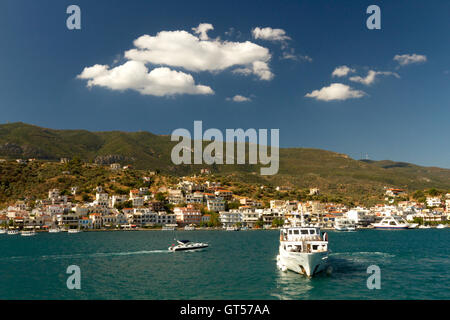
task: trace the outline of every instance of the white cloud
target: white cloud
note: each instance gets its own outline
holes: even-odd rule
[[[244,75],[246,76],[252,74],[253,72],[251,68],[245,67],[247,68],[238,68],[233,70],[232,73]]]
[[[210,30],[214,30],[214,28],[212,24],[206,23],[202,23],[196,28],[192,28],[195,34],[199,34],[200,35],[199,38],[201,40],[208,40],[209,38],[207,34],[208,31]]]
[[[393,60],[398,62],[400,65],[401,66],[405,66],[411,64],[418,63],[422,63],[427,61],[427,57],[425,55],[411,54],[404,54],[402,55],[395,55],[393,59]]]
[[[134,41],[135,48],[125,52],[125,57],[130,60],[142,61],[142,62],[168,66],[173,67],[180,67],[190,71],[222,71],[228,68],[237,66],[251,69],[254,74],[258,76],[262,80],[269,80],[274,77],[268,65],[271,55],[268,49],[249,41],[241,42],[221,41],[220,39],[208,40],[201,40],[207,37],[206,31],[213,25],[201,24],[194,30],[201,35],[198,37],[186,31],[161,31],[156,36],[144,35]]]
[[[106,65],[95,65],[91,67],[86,67],[77,78],[88,80],[87,87],[98,86],[120,91],[129,89],[137,91],[144,95],[164,96],[180,94],[214,94],[213,90],[210,87],[202,85],[196,85],[192,76],[182,72],[172,70],[166,67],[162,67],[156,68],[149,72],[143,62],[135,61],[128,61],[122,65],[112,68]]]
[[[302,55],[296,54],[294,49],[292,48],[288,49],[287,47],[282,53],[282,57],[281,55],[280,59],[285,59],[297,61],[303,61],[312,62],[312,58],[306,55]]]
[[[247,97],[240,95],[235,95],[234,97],[230,98],[226,98],[227,101],[242,102],[247,102],[251,101],[251,99]]]
[[[388,76],[391,75],[397,78],[401,78],[400,77],[397,73],[393,72],[385,71],[387,72],[379,71],[369,70],[367,76],[363,78],[359,76],[350,77],[349,80],[355,82],[361,83],[367,85],[371,85],[375,81],[377,76],[380,75]]]
[[[253,74],[257,75],[261,80],[271,80],[274,76],[266,62],[256,61],[249,67],[233,69],[232,73],[238,74],[246,76]]]
[[[306,93],[305,97],[315,98],[317,100],[327,101],[338,100],[345,100],[353,98],[360,98],[366,95],[365,91],[355,90],[348,86],[340,83],[332,83],[330,86],[321,88],[320,90],[315,90],[310,93]]]
[[[270,27],[261,28],[257,27],[252,30],[252,34],[254,38],[255,39],[259,39],[273,41],[283,41],[290,40],[291,38],[287,36],[285,31],[282,29],[274,29]]]
[[[334,71],[332,73],[332,77],[342,77],[346,76],[350,73],[352,73],[356,71],[357,70],[347,67],[349,66],[344,65],[342,66],[336,67]]]

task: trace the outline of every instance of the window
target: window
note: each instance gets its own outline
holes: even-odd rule
[[[301,234],[303,235],[307,235],[308,234],[308,230],[301,230]]]
[[[299,230],[293,230],[293,234],[298,235],[299,234]]]
[[[315,230],[311,229],[309,231],[310,234],[315,234]]]

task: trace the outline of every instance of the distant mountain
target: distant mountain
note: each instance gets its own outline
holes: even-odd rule
[[[367,194],[381,193],[384,185],[406,188],[410,190],[432,188],[450,189],[450,170],[433,167],[424,167],[402,162],[384,161],[354,160],[346,155],[324,150],[299,148],[281,148],[280,153],[280,165],[279,174],[272,176],[260,176],[258,165],[214,165],[210,167],[214,173],[232,175],[247,182],[268,183],[275,185],[291,185],[305,188],[315,186],[333,193],[349,192],[363,196]],[[178,175],[196,173],[207,165],[174,165],[170,157],[171,151],[176,142],[170,141],[170,136],[157,135],[147,132],[123,132],[119,131],[101,132],[92,132],[84,130],[53,130],[23,123],[0,124],[0,158],[34,158],[46,160],[56,160],[75,157],[102,164],[117,162],[124,164],[131,164],[140,169],[158,169],[162,172]]]

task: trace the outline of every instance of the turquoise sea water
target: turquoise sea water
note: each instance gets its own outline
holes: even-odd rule
[[[331,275],[322,274],[312,279],[308,279],[295,273],[279,271],[276,266],[279,237],[278,231],[243,231],[237,232],[215,231],[178,231],[177,238],[208,242],[211,247],[203,251],[170,253],[167,249],[173,242],[174,233],[170,231],[96,232],[47,234],[41,233],[33,237],[0,235],[0,299],[241,299],[450,299],[450,229],[429,230],[366,230],[349,233],[329,232],[330,250],[330,263],[333,268]],[[66,270],[69,265],[78,265],[81,270],[81,290],[69,290],[66,285],[67,275]],[[366,285],[368,276],[367,267],[371,265],[378,265],[381,269],[381,290],[369,290]]]

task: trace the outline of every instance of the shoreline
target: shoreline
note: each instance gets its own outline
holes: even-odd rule
[[[81,229],[80,232],[117,232],[124,231],[122,232],[143,231],[225,231],[230,232],[223,228],[197,228],[193,230],[184,230],[184,228],[176,228],[173,230],[164,230],[161,228],[144,228],[126,229],[128,230],[120,229],[108,229],[102,228],[100,229]],[[281,230],[278,228],[252,228],[254,229],[241,230],[231,231],[231,232],[242,231],[270,231]],[[326,231],[333,231],[345,233],[345,231],[340,231],[333,228],[326,227],[328,228],[321,228],[321,230]],[[376,228],[370,227],[361,227],[354,231],[363,230],[376,230]],[[33,230],[37,233],[49,233],[48,230]],[[67,230],[58,232],[59,233],[67,233]],[[433,227],[429,229],[436,229],[436,227]],[[420,229],[418,228],[410,229],[411,230]],[[19,232],[24,230],[18,230]],[[32,231],[31,229],[26,231]]]

